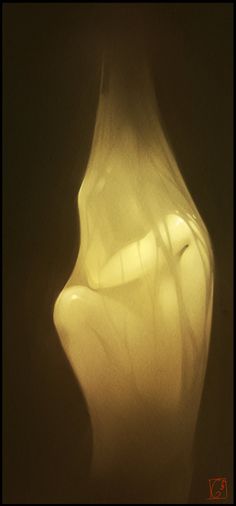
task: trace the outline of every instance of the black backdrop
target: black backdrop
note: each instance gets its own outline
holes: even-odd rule
[[[52,322],[53,302],[70,274],[78,252],[79,232],[76,205],[77,192],[85,170],[92,137],[98,94],[101,49],[105,34],[119,27],[122,18],[129,19],[130,29],[138,20],[145,25],[144,32],[148,42],[154,66],[156,87],[160,106],[170,138],[187,184],[207,225],[213,243],[216,265],[216,283],[213,327],[209,361],[196,441],[196,464],[191,495],[191,502],[207,503],[208,479],[217,475],[229,479],[229,498],[226,502],[232,503],[232,203],[232,4],[135,4],[128,6],[120,4],[22,4],[3,5],[3,297],[4,340],[3,345],[3,423],[4,503],[77,503],[93,501],[92,491],[87,488],[87,475],[91,452],[91,430],[85,403],[61,347]]]

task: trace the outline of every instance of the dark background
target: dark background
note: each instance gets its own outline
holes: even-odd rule
[[[22,4],[3,5],[3,308],[4,339],[3,344],[3,428],[4,502],[21,504],[40,503],[75,503],[90,502],[92,494],[87,485],[87,476],[92,444],[89,420],[84,400],[62,349],[52,322],[52,312],[55,299],[67,280],[77,256],[79,241],[79,228],[76,206],[77,192],[85,171],[92,138],[98,95],[101,51],[112,30],[132,30],[137,23],[142,25],[154,67],[158,100],[168,133],[187,184],[211,235],[216,263],[216,282],[213,326],[209,362],[196,439],[196,463],[191,495],[191,502],[207,503],[209,478],[220,476],[228,478],[229,494],[228,503],[232,502],[232,284],[232,149],[232,102],[233,98],[232,57],[232,4],[113,4]]]

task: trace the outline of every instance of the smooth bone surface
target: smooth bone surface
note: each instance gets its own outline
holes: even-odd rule
[[[138,77],[134,92],[115,71],[110,73],[109,84],[105,91],[101,88],[92,147],[87,169],[78,196],[78,205],[81,235],[78,259],[69,280],[57,299],[54,309],[54,321],[64,349],[85,396],[91,418],[93,433],[93,452],[92,473],[99,479],[108,479],[113,473],[130,483],[136,479],[147,483],[157,481],[157,499],[165,503],[174,498],[170,496],[171,482],[175,489],[174,499],[185,502],[190,481],[191,454],[208,355],[213,297],[213,258],[211,245],[207,230],[189,193],[163,131],[155,99],[154,88],[145,67],[143,73]],[[182,480],[176,478],[176,467]]]

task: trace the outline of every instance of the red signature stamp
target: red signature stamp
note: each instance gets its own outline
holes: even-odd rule
[[[209,486],[209,495],[208,500],[213,500],[226,499],[228,495],[227,484],[227,478],[218,477],[216,478],[212,478],[208,480]]]

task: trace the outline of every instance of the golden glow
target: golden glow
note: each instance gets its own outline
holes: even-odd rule
[[[213,287],[213,259],[208,233],[187,189],[162,129],[155,101],[155,95],[148,74],[144,72],[140,86],[140,101],[132,97],[126,102],[122,84],[115,72],[110,76],[109,89],[104,93],[101,89],[91,155],[78,198],[81,238],[78,259],[69,280],[56,301],[54,312],[54,320],[65,351],[86,397],[94,431],[94,469],[100,473],[121,468],[125,458],[135,467],[135,455],[141,455],[145,466],[145,452],[141,448],[148,448],[148,459],[162,468],[177,456],[190,456],[207,359],[211,322]]]

